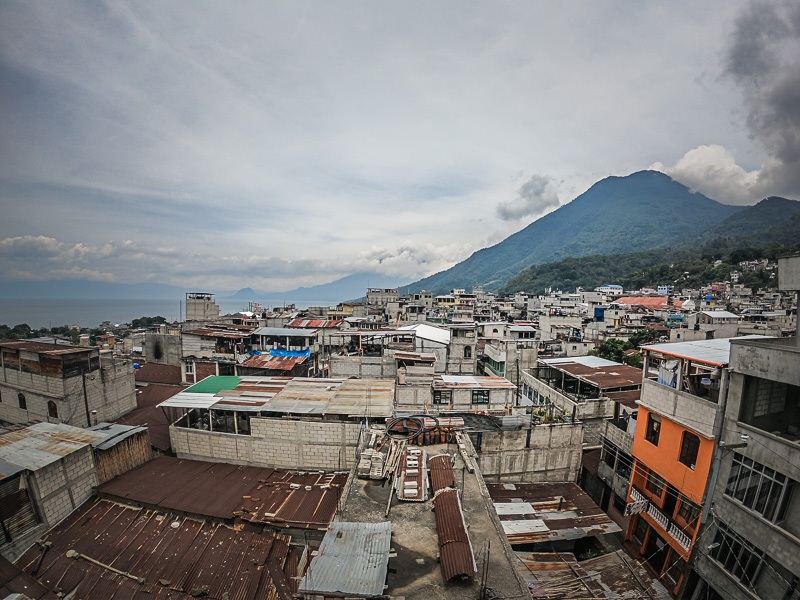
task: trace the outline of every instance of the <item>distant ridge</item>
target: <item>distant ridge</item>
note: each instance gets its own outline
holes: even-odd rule
[[[494,246],[477,251],[464,261],[447,270],[425,278],[408,286],[411,291],[428,290],[438,294],[457,287],[471,288],[476,285],[483,285],[489,290],[497,290],[511,277],[532,265],[554,262],[569,256],[579,257],[588,255],[633,252],[676,245],[689,236],[699,234],[745,208],[722,204],[688,188],[660,172],[642,171],[623,177],[609,177],[598,182],[583,194]]]

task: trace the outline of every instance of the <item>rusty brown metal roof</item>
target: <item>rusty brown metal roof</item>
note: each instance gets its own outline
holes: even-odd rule
[[[20,350],[49,355],[54,356],[72,354],[92,353],[99,354],[99,349],[87,347],[58,344],[53,344],[23,340],[0,340],[0,348],[4,348],[12,350]]]
[[[74,452],[83,448],[104,437],[103,435],[61,423],[48,423],[34,422],[27,425],[13,425],[0,429],[0,460],[31,470],[36,470],[59,460]]]
[[[137,383],[151,383],[180,385],[182,384],[181,366],[152,363],[143,363],[134,372],[134,378]]]
[[[39,545],[32,546],[15,564],[32,576],[49,590],[57,589],[66,594],[75,591],[74,598],[94,598],[106,600],[124,600],[142,596],[156,600],[167,599],[182,600],[201,595],[212,600],[252,600],[277,597],[277,589],[266,563],[272,559],[284,565],[289,552],[289,540],[287,536],[232,527],[169,513],[123,505],[107,500],[102,499],[88,502],[43,537],[51,546],[43,557]],[[86,557],[141,579],[137,581],[117,574],[90,561]],[[68,549],[83,555],[77,558],[67,557]]]
[[[276,469],[196,461],[166,457],[159,457],[100,486],[97,491],[104,496],[147,506],[229,521],[236,519],[279,527],[292,527],[310,529],[325,529],[334,517],[347,475],[343,473],[297,472]]]
[[[495,504],[508,539],[511,544],[521,544],[576,539],[597,535],[619,532],[621,528],[608,517],[580,487],[573,483],[551,483],[547,484],[487,484],[490,495]],[[532,512],[521,509],[520,512],[503,514],[498,505],[511,505],[515,503],[526,504],[532,508]]]
[[[622,364],[596,367],[584,365],[578,362],[560,362],[556,364],[548,364],[549,367],[591,384],[602,390],[621,387],[641,386],[643,373],[641,369]]]
[[[440,550],[440,564],[444,581],[448,581],[456,576],[469,577],[475,577],[476,567],[472,547],[467,533],[461,506],[457,491],[453,489],[445,489],[438,492],[434,499],[435,518]]]
[[[638,406],[636,402],[640,399],[641,393],[641,389],[637,389],[635,390],[631,390],[608,392],[604,394],[607,398],[611,399],[633,410],[637,410]]]
[[[255,355],[239,366],[285,371],[290,371],[296,366],[306,361],[308,357],[302,356],[298,357],[282,356],[277,356],[273,357],[266,355]]]
[[[286,324],[286,327],[291,328],[311,328],[315,329],[324,328],[337,328],[342,322],[342,320],[330,320],[308,319],[294,319]]]
[[[439,491],[448,488],[456,489],[456,485],[452,461],[449,455],[445,454],[440,454],[430,458],[428,462],[432,487],[432,491],[435,495]]]
[[[0,598],[18,598],[21,600],[28,598],[32,600],[58,600],[59,597],[40,584],[29,575],[23,572],[4,557],[0,556]],[[22,594],[18,597],[14,594]]]

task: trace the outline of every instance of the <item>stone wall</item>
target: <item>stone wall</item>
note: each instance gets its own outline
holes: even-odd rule
[[[172,447],[179,458],[191,459],[297,470],[345,470],[353,467],[361,425],[357,423],[259,418],[251,418],[251,435],[240,435],[214,432],[171,426],[170,433]]]
[[[582,453],[583,426],[580,422],[567,424],[539,424],[528,430],[489,432],[481,434],[480,444],[477,443],[478,434],[471,435],[474,445],[480,446],[479,457],[479,466],[486,482],[524,482],[528,483],[551,482],[576,482],[580,473]]]

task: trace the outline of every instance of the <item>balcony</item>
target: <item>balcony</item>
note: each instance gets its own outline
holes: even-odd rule
[[[631,486],[630,496],[634,502],[648,502],[647,507],[644,512],[673,540],[687,553],[691,552],[692,542],[692,536],[686,533],[683,528],[674,521],[665,515],[647,496],[636,488]]]
[[[705,400],[687,392],[683,392],[651,380],[644,380],[642,387],[640,405],[690,429],[710,439],[714,438],[714,426],[719,406],[712,402]]]

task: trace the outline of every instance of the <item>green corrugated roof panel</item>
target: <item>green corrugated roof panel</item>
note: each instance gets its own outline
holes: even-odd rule
[[[223,390],[234,390],[241,380],[240,376],[210,376],[192,386],[184,391],[189,392],[211,394],[216,394]]]

